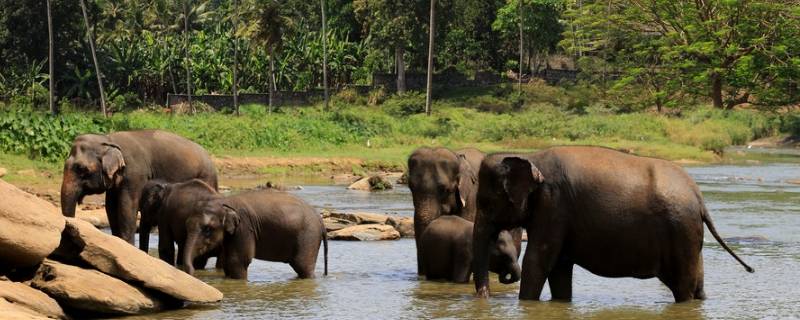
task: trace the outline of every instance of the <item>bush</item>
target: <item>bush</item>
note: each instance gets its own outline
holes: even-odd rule
[[[382,108],[387,114],[398,117],[405,117],[416,114],[423,113],[425,110],[425,105],[426,97],[423,93],[417,92],[407,92],[407,93],[395,95],[383,103]]]

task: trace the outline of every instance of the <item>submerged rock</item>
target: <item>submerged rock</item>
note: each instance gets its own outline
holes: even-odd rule
[[[58,302],[43,292],[33,288],[25,284],[16,282],[12,282],[4,279],[0,279],[0,301],[12,304],[15,309],[27,309],[26,313],[33,314],[42,317],[58,319],[64,319],[66,316],[63,310],[58,303]]]
[[[358,225],[345,228],[328,233],[328,238],[332,240],[370,241],[385,240],[395,240],[400,238],[400,233],[391,226],[387,225],[373,224],[366,224],[362,225]]]
[[[58,209],[46,201],[29,194],[6,182],[0,180],[0,194],[2,198],[0,202],[0,262],[0,268],[31,267],[38,264],[58,247],[65,222],[63,217]]]
[[[60,257],[74,255],[95,268],[105,273],[133,283],[140,283],[144,287],[164,293],[177,299],[190,302],[205,303],[220,301],[223,297],[220,291],[159,259],[153,257],[133,246],[121,239],[104,233],[85,221],[68,217],[59,253]]]
[[[79,310],[97,313],[118,315],[147,313],[163,309],[164,303],[143,289],[137,288],[125,282],[95,270],[84,269],[49,260],[45,260],[32,281],[32,286],[41,290],[60,301],[62,305]]]

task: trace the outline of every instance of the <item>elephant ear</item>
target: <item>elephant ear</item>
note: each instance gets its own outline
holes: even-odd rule
[[[222,219],[222,223],[226,233],[230,234],[234,234],[235,231],[240,221],[240,219],[238,211],[232,207],[226,204],[222,204],[225,210],[225,212]]]
[[[108,147],[102,157],[102,161],[103,171],[108,181],[111,181],[113,185],[121,182],[121,172],[126,166],[120,147],[118,145],[111,143],[103,143],[103,145]]]
[[[529,195],[545,180],[542,174],[535,165],[528,160],[518,157],[507,157],[502,160],[501,165],[503,187],[510,200],[519,212],[524,212],[527,208],[527,203]]]
[[[459,178],[457,191],[457,195],[461,204],[462,208],[466,206],[466,200],[468,193],[476,191],[476,187],[477,179],[476,173],[463,154],[458,154],[459,166]]]

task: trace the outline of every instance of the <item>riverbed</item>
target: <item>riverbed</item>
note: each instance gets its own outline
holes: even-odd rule
[[[255,261],[250,265],[248,281],[226,280],[221,272],[211,269],[199,271],[198,277],[224,292],[225,300],[217,306],[197,306],[139,318],[176,319],[408,319],[431,318],[642,319],[721,319],[800,318],[800,186],[788,181],[800,178],[800,167],[795,156],[787,162],[687,167],[688,171],[699,184],[717,229],[739,255],[757,270],[755,274],[748,273],[716,243],[706,229],[703,253],[705,266],[705,289],[709,300],[674,304],[672,294],[658,280],[614,279],[598,277],[580,268],[575,268],[573,301],[569,303],[518,301],[517,296],[519,285],[501,285],[492,274],[492,297],[488,300],[475,299],[473,284],[460,285],[422,280],[417,276],[413,238],[396,241],[364,242],[330,241],[329,276],[322,276],[322,257],[317,261],[317,279],[299,280],[287,264]],[[347,190],[341,186],[306,186],[301,190],[292,191],[319,208],[335,208],[340,211],[366,211],[411,216],[413,212],[410,191],[402,186],[390,191],[371,193]],[[157,248],[157,235],[152,235],[151,248]],[[545,288],[542,299],[549,300],[550,292]]]

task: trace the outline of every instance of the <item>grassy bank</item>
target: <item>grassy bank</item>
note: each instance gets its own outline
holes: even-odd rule
[[[335,97],[328,111],[318,105],[299,108],[283,108],[268,114],[263,106],[249,105],[241,107],[242,115],[238,117],[223,112],[192,115],[171,115],[159,110],[120,112],[108,119],[92,114],[71,112],[55,117],[14,106],[5,106],[0,113],[0,159],[3,164],[25,162],[18,155],[37,160],[34,165],[56,171],[75,135],[87,132],[107,132],[136,129],[158,128],[174,132],[198,142],[217,156],[307,158],[313,157],[358,159],[351,171],[385,169],[402,171],[406,156],[419,145],[441,145],[451,147],[475,146],[487,151],[538,149],[553,145],[576,144],[599,145],[622,149],[637,154],[676,160],[682,159],[705,162],[718,161],[724,147],[743,144],[758,138],[800,131],[800,116],[796,113],[768,113],[751,110],[722,111],[700,106],[687,107],[669,116],[644,110],[634,112],[612,108],[607,102],[595,102],[582,92],[541,85],[529,85],[521,97],[507,87],[449,91],[439,96],[433,106],[433,115],[423,114],[424,95],[417,93],[388,97],[376,92],[365,98],[346,90]],[[306,169],[287,164],[288,169],[260,168],[265,173],[289,174]],[[324,166],[324,162],[316,161],[314,166]]]

